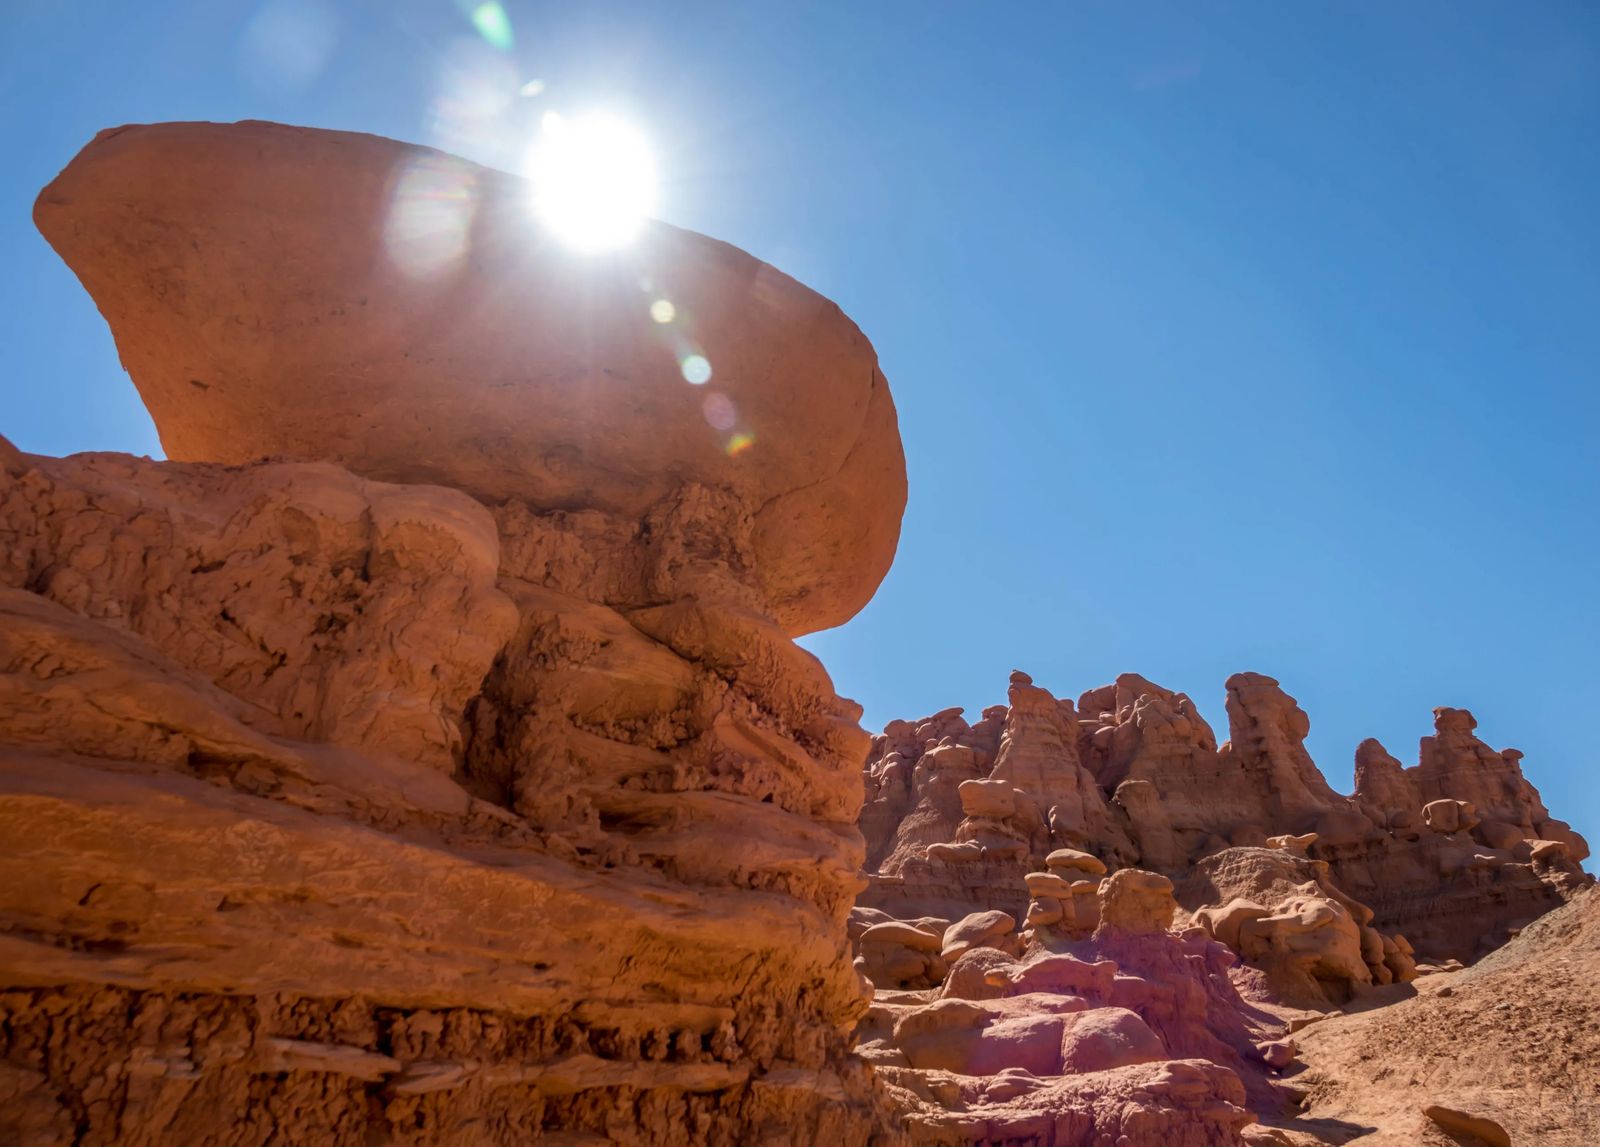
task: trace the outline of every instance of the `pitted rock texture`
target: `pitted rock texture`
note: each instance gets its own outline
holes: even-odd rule
[[[655,227],[634,254],[584,265],[538,243],[513,179],[386,140],[257,124],[164,126],[104,132],[41,197],[36,216],[99,302],[175,462],[93,454],[52,460],[0,448],[0,1142],[26,1143],[872,1143],[899,1136],[882,1091],[847,1048],[868,1000],[849,948],[847,915],[861,885],[860,770],[870,740],[822,667],[789,636],[845,619],[871,594],[893,554],[905,486],[892,405],[868,344],[832,304],[731,247]],[[477,212],[449,276],[412,282],[384,244],[393,190],[421,162],[469,180]],[[641,272],[695,317],[694,337],[755,437],[728,453],[652,327]]]

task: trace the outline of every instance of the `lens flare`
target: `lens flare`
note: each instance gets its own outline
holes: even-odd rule
[[[710,362],[701,354],[690,354],[683,359],[680,365],[682,374],[685,380],[694,385],[702,385],[708,382],[712,376],[712,370]]]
[[[737,456],[755,444],[755,437],[751,432],[740,431],[730,437],[725,447],[726,454],[731,457]]]
[[[641,133],[620,118],[599,115],[568,119],[551,112],[543,118],[540,137],[529,158],[526,170],[534,185],[534,205],[542,221],[560,239],[578,250],[592,252],[615,248],[632,239],[656,205],[657,177],[653,154]]]
[[[517,101],[518,74],[512,61],[480,40],[462,37],[452,40],[437,57],[434,78],[434,97],[430,102],[425,125],[429,141],[444,150],[490,166],[514,166],[520,162],[526,143],[525,106]]]
[[[657,299],[650,306],[650,313],[652,318],[656,323],[664,325],[672,322],[676,316],[676,309],[670,301],[665,299]]]
[[[395,182],[383,233],[385,248],[392,263],[406,276],[420,280],[433,280],[455,271],[466,255],[478,198],[477,182],[470,166],[445,155],[432,155],[419,158],[404,169]]]
[[[473,26],[488,44],[501,51],[509,51],[514,45],[514,35],[511,20],[504,7],[496,0],[486,0],[475,5],[468,3],[463,5]]]
[[[709,394],[705,400],[702,407],[704,416],[709,425],[718,430],[726,431],[732,429],[736,422],[736,410],[730,399],[720,394]]]
[[[260,91],[274,95],[304,90],[322,75],[337,45],[340,30],[336,14],[322,0],[270,0],[259,8],[244,28],[239,50],[239,64],[245,79]]]

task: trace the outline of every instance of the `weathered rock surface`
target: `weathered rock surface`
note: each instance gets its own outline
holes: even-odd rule
[[[526,182],[438,152],[372,136],[253,122],[139,125],[103,131],[38,197],[35,222],[96,300],[171,459],[242,464],[266,458],[333,461],[366,478],[454,487],[491,504],[510,502],[538,512],[596,511],[638,524],[687,485],[728,494],[740,583],[790,635],[840,624],[865,604],[892,561],[905,495],[904,467],[892,401],[868,341],[831,302],[732,246],[655,222],[621,255],[603,260],[565,254],[533,221]],[[704,387],[685,384],[681,362],[692,353],[708,360],[712,379]],[[682,318],[660,325],[649,308],[665,298]],[[725,400],[730,417],[707,418],[711,396]],[[636,571],[612,568],[606,581],[626,580]],[[752,436],[752,449],[738,450],[733,435]]]
[[[1099,924],[1090,937],[1051,927],[1027,927],[1020,935],[1009,934],[1010,919],[998,913],[976,914],[957,926],[962,936],[978,940],[955,951],[943,984],[923,991],[881,991],[861,1027],[860,1057],[872,1063],[905,1113],[913,1142],[939,1144],[1034,1142],[1058,1147],[1109,1142],[1231,1144],[1258,1118],[1254,1109],[1281,1106],[1270,1079],[1277,1069],[1260,1049],[1280,1033],[1276,1017],[1252,1008],[1228,979],[1236,957],[1196,929],[1178,935],[1167,928],[1177,909],[1171,881],[1158,874],[1124,867],[1099,886]]]
[[[1356,751],[1356,793],[1336,794],[1304,749],[1310,719],[1272,677],[1242,672],[1226,682],[1229,739],[1221,745],[1191,699],[1129,673],[1070,702],[1014,672],[1005,706],[892,723],[875,739],[794,635],[844,621],[872,594],[893,555],[906,488],[893,407],[869,345],[832,304],[731,247],[655,224],[629,252],[585,262],[543,243],[515,179],[391,140],[262,124],[186,124],[106,131],[39,198],[37,222],[96,298],[174,462],[92,454],[51,460],[0,447],[0,1143],[887,1144],[1178,1147],[1245,1144],[1595,1142],[1600,1018],[1571,994],[1600,971],[1587,844],[1546,810],[1512,750],[1490,749],[1465,710],[1442,708],[1410,768],[1370,740]],[[680,369],[691,353],[711,363],[704,387]]]
[[[1040,871],[1049,852],[1065,847],[1087,853],[1111,869],[1133,865],[1182,879],[1201,861],[1231,848],[1270,849],[1324,865],[1321,882],[1363,908],[1374,936],[1400,936],[1429,960],[1472,959],[1583,887],[1587,842],[1550,814],[1521,770],[1519,751],[1493,751],[1474,735],[1475,722],[1465,710],[1437,709],[1435,734],[1421,741],[1421,764],[1407,768],[1372,740],[1357,749],[1356,792],[1349,798],[1333,792],[1303,747],[1310,719],[1271,677],[1243,672],[1226,682],[1230,740],[1220,746],[1191,700],[1130,673],[1071,702],[1056,699],[1021,673],[1013,675],[1010,706],[989,710],[970,727],[955,708],[919,722],[896,721],[874,740],[868,759],[861,826],[867,838],[869,887],[861,902],[892,914],[954,916],[992,907],[1054,925],[1062,893],[1025,901],[1027,873]],[[1225,907],[1229,898],[1182,897],[1187,910]],[[959,793],[985,793],[981,817],[962,809]],[[1265,913],[1281,916],[1283,885]],[[996,795],[1007,785],[1014,791],[1004,805]],[[1367,937],[1369,958],[1381,941]]]
[[[860,885],[859,772],[869,741],[823,669],[790,635],[845,619],[871,594],[893,554],[905,486],[892,405],[868,344],[833,305],[731,247],[667,227],[652,227],[635,253],[583,264],[540,244],[517,181],[423,150],[369,137],[252,124],[169,125],[104,132],[41,196],[36,218],[97,299],[174,462],[95,454],[48,460],[0,448],[0,1143],[863,1143],[897,1134],[882,1097],[847,1041],[867,1002],[848,947],[847,916]],[[392,214],[416,165],[439,172],[474,205],[460,260],[424,279],[395,264]],[[749,440],[732,454],[701,412],[709,390],[733,403]],[[715,365],[702,389],[678,375],[671,336],[680,334]],[[694,326],[656,331],[642,273]]]
[[[1240,673],[1227,682],[1231,740],[1220,746],[1190,700],[1130,674],[1073,702],[1057,701],[1021,673],[1012,675],[1011,702],[968,727],[958,709],[886,727],[867,757],[863,819],[870,883],[856,912],[879,918],[1018,919],[1019,932],[992,931],[950,956],[942,981],[919,962],[920,979],[880,984],[858,1054],[876,1067],[908,1114],[914,1141],[948,1144],[1342,1143],[1362,1129],[1354,1122],[1304,1117],[1296,1029],[1333,1007],[1404,998],[1422,973],[1459,966],[1593,883],[1578,866],[1587,845],[1547,813],[1511,750],[1496,753],[1475,738],[1470,714],[1442,708],[1418,766],[1406,769],[1373,740],[1357,750],[1357,793],[1345,798],[1329,787],[1303,747],[1310,720],[1271,677]],[[1404,1142],[1445,1143],[1446,1128],[1489,1128],[1504,1106],[1416,1087],[1405,1088]],[[1588,1102],[1600,1078],[1579,1068],[1560,1077],[1541,1104]],[[1167,1072],[1182,1072],[1187,1102],[1153,1084]]]

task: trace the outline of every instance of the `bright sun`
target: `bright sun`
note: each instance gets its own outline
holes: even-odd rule
[[[657,178],[654,158],[644,136],[629,123],[608,115],[593,115],[569,119],[550,112],[542,120],[540,137],[528,157],[527,172],[533,183],[535,207],[542,221],[564,242],[582,251],[599,251],[617,247],[632,239],[656,205]]]

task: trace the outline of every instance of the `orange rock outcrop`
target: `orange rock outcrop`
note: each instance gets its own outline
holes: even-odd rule
[[[832,303],[733,247],[656,223],[624,252],[579,259],[542,238],[519,179],[377,137],[248,123],[155,125],[102,132],[39,197],[35,220],[98,303],[170,458],[26,456],[0,438],[0,1142],[24,1144],[782,1144],[1184,1147],[1340,1143],[1358,1126],[1395,1142],[1582,1141],[1592,1121],[1548,1113],[1599,1088],[1562,986],[1593,972],[1594,904],[1583,839],[1549,814],[1512,749],[1490,749],[1465,710],[1441,708],[1411,767],[1370,739],[1357,749],[1355,793],[1337,794],[1305,750],[1310,718],[1272,677],[1245,672],[1228,679],[1224,743],[1189,698],[1130,673],[1070,701],[1014,672],[1005,706],[891,723],[875,738],[795,636],[844,622],[870,598],[892,561],[907,490],[893,404],[869,343]],[[1532,1053],[1496,1034],[1504,997],[1527,1009]],[[1426,1095],[1392,1078],[1395,1053],[1427,1066]],[[1552,1092],[1527,1104],[1495,1087],[1494,1073]],[[1449,1067],[1452,1038],[1496,1050]]]
[[[730,246],[657,224],[626,254],[581,263],[543,242],[519,180],[389,140],[265,124],[180,124],[105,131],[40,195],[36,220],[100,305],[172,460],[91,454],[53,460],[4,449],[0,540],[0,1141],[24,1143],[706,1143],[869,1142],[894,1122],[848,1039],[867,1002],[847,944],[846,917],[861,883],[859,711],[791,636],[845,620],[872,594],[894,552],[906,486],[893,405],[869,343],[830,302]],[[459,258],[420,274],[405,245],[437,240],[460,241]],[[400,191],[421,170],[451,192],[416,216]],[[713,367],[710,383],[687,382],[680,361],[687,346]],[[670,297],[679,319],[663,325],[650,309]]]
[[[852,916],[858,967],[877,989],[859,1055],[874,1064],[905,1111],[914,1142],[934,1144],[1308,1144],[1344,1142],[1337,1127],[1300,1117],[1302,1063],[1291,1030],[1332,1010],[1395,1003],[1417,978],[1461,967],[1593,883],[1581,868],[1586,842],[1549,814],[1521,772],[1516,750],[1494,751],[1475,738],[1470,713],[1441,708],[1417,766],[1406,768],[1370,740],[1357,751],[1357,793],[1345,798],[1329,786],[1303,746],[1310,720],[1273,678],[1246,672],[1226,682],[1230,740],[1220,746],[1190,699],[1129,674],[1072,702],[1054,697],[1021,672],[1012,674],[1008,705],[988,710],[970,727],[957,709],[887,726],[869,752],[862,815],[870,883]],[[976,938],[935,958],[927,942],[945,927]],[[1597,1083],[1581,1072],[1569,1099]]]

